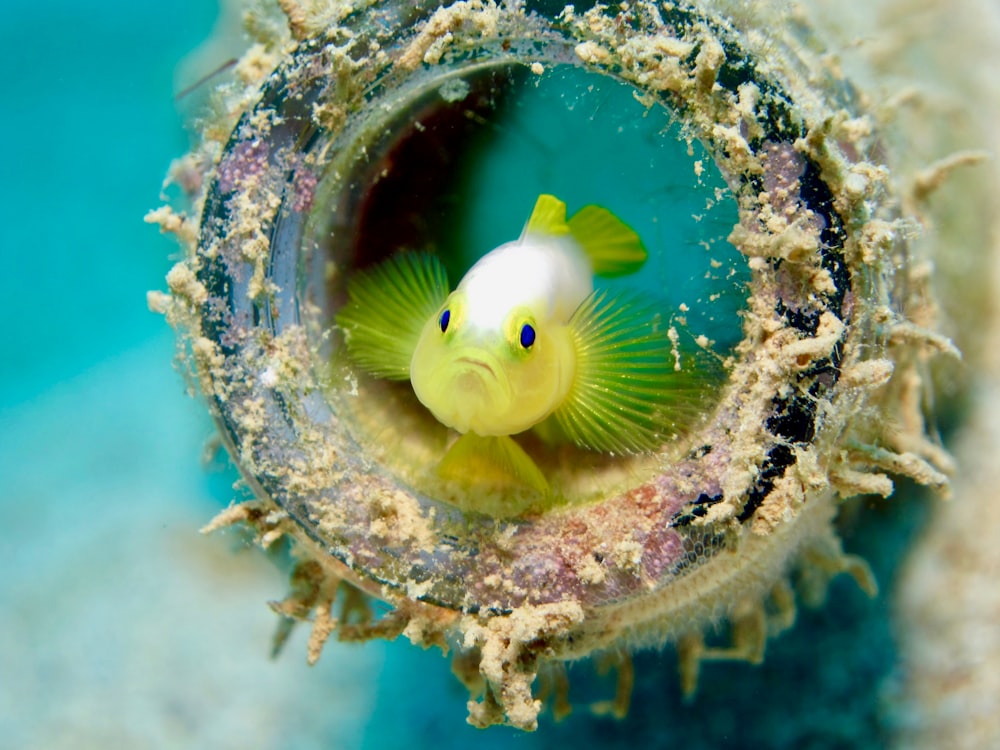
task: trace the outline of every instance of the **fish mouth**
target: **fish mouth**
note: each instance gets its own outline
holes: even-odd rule
[[[451,370],[453,374],[452,386],[454,390],[454,395],[466,399],[468,407],[474,409],[482,408],[492,412],[506,409],[512,397],[509,380],[503,367],[494,357],[477,351],[456,356],[451,361]]]
[[[497,373],[493,365],[481,359],[466,356],[455,359],[456,364],[461,365],[463,370],[470,370],[474,372],[483,372],[488,374],[495,379],[497,378]]]

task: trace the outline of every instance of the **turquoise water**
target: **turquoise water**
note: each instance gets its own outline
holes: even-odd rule
[[[0,358],[0,551],[0,748],[341,748],[658,747],[879,747],[890,727],[880,706],[893,695],[894,676],[885,597],[871,603],[844,581],[835,586],[831,608],[803,615],[798,629],[771,644],[763,667],[711,665],[704,670],[701,695],[689,706],[680,701],[672,653],[640,655],[634,709],[623,723],[589,716],[584,709],[557,726],[548,717],[534,736],[499,728],[480,733],[464,725],[466,698],[438,653],[413,649],[404,642],[353,647],[331,644],[317,668],[305,667],[305,632],[296,633],[277,663],[266,658],[275,619],[264,603],[285,594],[284,574],[234,534],[200,537],[196,530],[234,497],[231,473],[203,468],[197,459],[212,429],[201,405],[185,396],[182,380],[170,367],[174,338],[161,319],[145,310],[145,290],[160,288],[177,246],[140,220],[154,206],[165,167],[188,146],[173,97],[175,64],[211,32],[218,8],[201,0],[160,4],[108,1],[93,11],[71,2],[6,2],[0,22],[0,52],[5,78],[0,120],[3,160],[0,296],[5,304],[4,354]],[[896,550],[879,544],[877,531],[849,543],[870,556],[885,582]],[[573,666],[575,698],[607,698],[611,683],[591,680],[589,665]],[[888,513],[877,521],[889,527],[898,521]]]
[[[739,310],[744,302],[748,270],[726,238],[738,219],[737,206],[724,179],[699,141],[683,139],[680,124],[660,104],[648,107],[636,100],[634,88],[611,78],[569,66],[560,66],[530,77],[481,140],[478,151],[465,164],[462,185],[469,208],[464,214],[459,234],[462,245],[482,252],[518,237],[537,195],[550,192],[566,202],[569,216],[591,202],[609,209],[641,237],[649,257],[639,273],[609,282],[598,279],[598,285],[646,293],[670,316],[680,315],[679,306],[684,305],[691,332],[733,345],[742,337]]]

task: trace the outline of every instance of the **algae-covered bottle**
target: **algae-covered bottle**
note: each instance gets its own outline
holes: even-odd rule
[[[218,91],[198,149],[177,168],[193,174],[191,212],[155,214],[184,239],[188,254],[167,277],[171,294],[152,297],[179,332],[182,350],[254,499],[227,511],[213,524],[248,523],[265,546],[286,535],[300,558],[295,593],[280,608],[285,617],[313,618],[312,660],[330,635],[359,639],[407,635],[416,643],[447,646],[472,695],[470,722],[535,728],[541,705],[533,684],[569,660],[670,641],[679,647],[682,685],[692,692],[704,658],[762,659],[766,637],[792,621],[791,575],[807,568],[805,597],[818,598],[828,578],[847,571],[871,594],[876,586],[864,561],[843,553],[832,525],[842,497],[892,493],[891,472],[946,490],[947,458],[924,434],[919,411],[924,353],[954,351],[947,339],[909,319],[927,304],[923,289],[901,282],[910,261],[907,226],[876,131],[854,92],[803,35],[765,38],[705,2],[559,6],[544,2],[281,2],[281,14],[250,13],[257,40]],[[332,612],[370,598],[388,603],[389,613],[362,622]],[[732,623],[732,647],[706,648],[702,630],[723,617]]]

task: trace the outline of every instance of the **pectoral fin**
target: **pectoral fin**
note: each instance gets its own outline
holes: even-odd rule
[[[348,357],[355,365],[376,377],[397,380],[409,380],[411,359],[424,325],[436,313],[447,297],[449,290],[445,269],[439,260],[431,254],[407,252],[395,255],[372,269],[360,272],[350,279],[347,286],[348,301],[336,316],[337,324],[343,331]]]
[[[702,410],[705,396],[720,380],[721,371],[692,355],[678,351],[654,307],[637,296],[613,297],[603,291],[596,291],[583,302],[570,321],[577,357],[577,373],[567,398],[552,415],[562,433],[579,446],[610,453],[625,454],[655,450],[670,436],[687,426]]]
[[[544,494],[549,494],[549,485],[541,471],[520,445],[508,436],[482,436],[468,433],[461,436],[445,454],[438,467],[438,474],[444,478],[469,483],[503,484],[512,482],[530,487]]]

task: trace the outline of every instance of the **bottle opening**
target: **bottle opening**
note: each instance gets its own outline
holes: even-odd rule
[[[662,103],[646,100],[637,88],[611,76],[573,65],[507,61],[454,71],[420,82],[389,112],[376,100],[356,116],[355,137],[326,167],[309,220],[322,283],[307,282],[323,302],[322,322],[314,328],[325,339],[316,348],[331,360],[330,393],[350,419],[355,440],[408,483],[432,496],[499,515],[594,499],[641,473],[654,473],[659,449],[676,450],[677,439],[711,407],[724,375],[723,363],[741,337],[740,311],[750,276],[745,260],[726,239],[738,219],[738,207],[728,185],[708,151]],[[375,378],[352,362],[334,321],[348,299],[352,279],[405,252],[429,253],[442,262],[453,290],[473,265],[489,251],[520,238],[538,197],[547,193],[566,203],[569,216],[588,205],[602,206],[632,229],[645,247],[647,258],[637,271],[613,278],[594,277],[594,286],[613,296],[632,295],[647,301],[677,353],[690,351],[697,361],[703,393],[661,418],[664,439],[657,449],[624,456],[581,448],[571,440],[553,440],[530,429],[514,438],[546,476],[552,492],[543,498],[519,482],[443,481],[435,467],[457,436],[420,404],[408,383]],[[485,504],[482,498],[492,490],[504,500]]]

